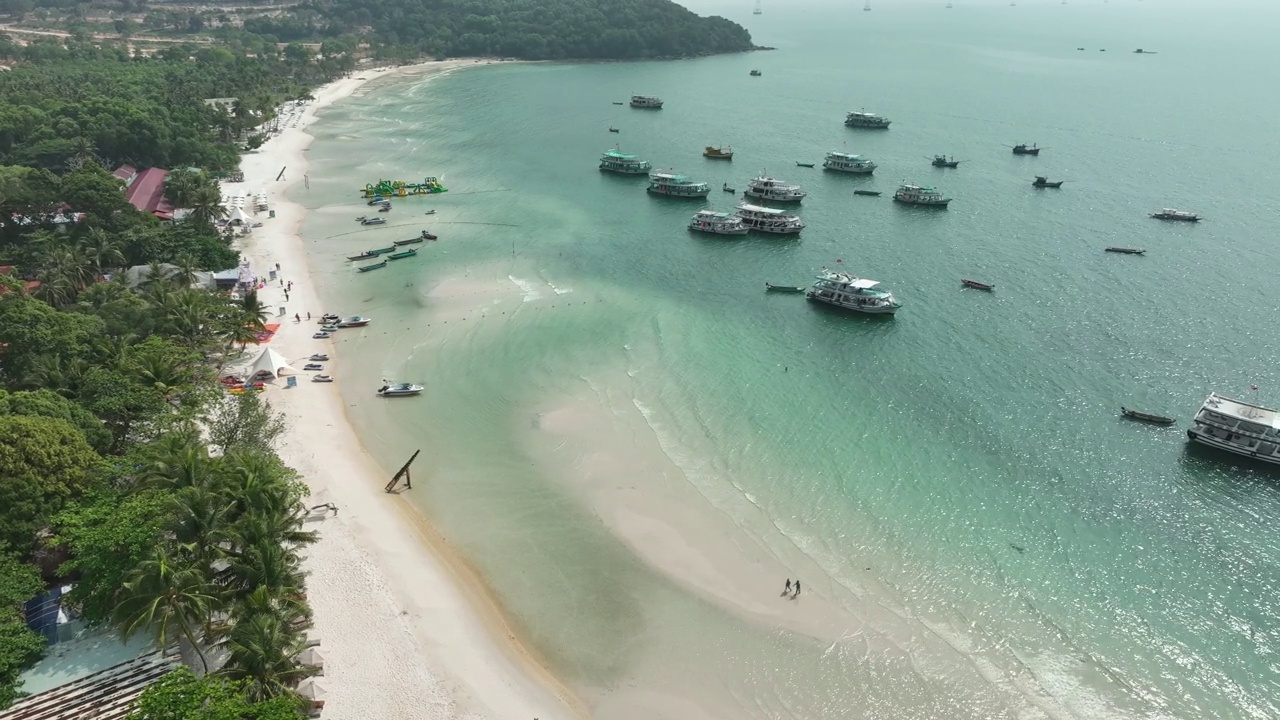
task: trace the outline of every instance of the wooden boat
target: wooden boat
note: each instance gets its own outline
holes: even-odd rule
[[[972,288],[987,291],[992,291],[995,289],[995,285],[968,279],[962,279],[961,281],[963,285]]]
[[[374,270],[386,267],[388,261],[384,260],[378,263],[370,265],[358,267],[358,272],[365,272]]]
[[[1137,248],[1117,247],[1108,247],[1104,249],[1107,252],[1127,254],[1144,254],[1146,250]]]
[[[620,131],[619,129],[612,127],[611,126],[608,130],[612,133],[619,133]]]
[[[391,254],[387,256],[387,260],[396,260],[415,256],[418,252],[417,249],[411,249]]]
[[[394,244],[397,246],[404,246],[422,243],[425,239],[420,236],[406,240],[395,241]]]
[[[351,261],[356,261],[374,258],[380,253],[378,253],[371,251],[366,251],[366,252],[356,256],[348,256],[347,259]]]
[[[736,189],[728,186],[727,183],[722,186],[722,191],[729,193],[736,193]]]
[[[711,159],[715,159],[732,160],[734,154],[730,146],[712,147],[714,146],[706,146],[703,153],[704,157]]]
[[[767,291],[794,293],[800,293],[805,291],[806,287],[788,286],[774,285],[767,282],[765,284]]]
[[[1035,180],[1032,182],[1033,187],[1042,188],[1060,188],[1064,181],[1050,181],[1044,176],[1036,176]]]
[[[958,168],[960,161],[953,158],[949,159],[945,156],[939,155],[933,157],[931,164],[935,167],[948,168]]]
[[[796,163],[797,167],[810,168],[816,167],[814,163],[803,163],[797,161]]]
[[[866,190],[855,190],[854,193],[855,195],[868,196],[880,196],[882,191]]]
[[[762,72],[759,70],[751,70],[749,74],[753,76],[757,77],[762,75]]]
[[[1160,425],[1171,425],[1175,423],[1176,419],[1122,407],[1122,415],[1129,418]]]
[[[397,249],[394,245],[383,248],[374,249],[366,251],[374,256],[393,252]]]
[[[1027,155],[1038,156],[1041,149],[1034,145],[1029,146],[1024,143],[1013,146],[1012,151],[1014,155]]]
[[[622,105],[626,104],[623,102],[615,101],[611,103],[614,105]]]

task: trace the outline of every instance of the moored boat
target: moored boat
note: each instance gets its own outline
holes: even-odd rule
[[[736,193],[736,189],[729,186],[726,182],[722,187],[722,191],[729,193]]]
[[[659,98],[654,96],[643,96],[638,95],[630,97],[630,105],[632,108],[651,109],[661,109],[663,105],[663,101]]]
[[[1263,406],[1232,399],[1211,393],[1193,420],[1192,427],[1187,430],[1189,440],[1268,463],[1280,464],[1280,412]]]
[[[859,278],[845,272],[824,271],[805,295],[808,300],[867,314],[893,314],[902,306],[891,293],[877,289],[880,283],[874,280]]]
[[[816,163],[805,163],[796,161],[796,166],[804,168],[814,168]]]
[[[1157,219],[1180,221],[1195,222],[1201,221],[1202,217],[1195,213],[1175,209],[1165,208],[1158,212],[1150,214],[1150,217]]]
[[[746,204],[737,206],[737,214],[748,229],[763,232],[778,234],[796,234],[801,232],[806,224],[797,216],[787,214],[782,210]]]
[[[1032,184],[1033,187],[1042,188],[1060,188],[1065,181],[1049,181],[1047,177],[1043,176],[1036,176]]]
[[[358,267],[357,270],[360,272],[366,272],[382,268],[387,265],[387,261],[384,260],[378,263],[370,265]]]
[[[962,279],[961,281],[963,285],[972,288],[987,291],[993,291],[996,287],[992,284],[985,283],[969,279]]]
[[[424,388],[422,385],[410,383],[388,383],[377,390],[377,395],[383,397],[387,397],[408,396],[420,394]]]
[[[767,291],[790,293],[801,293],[806,291],[806,288],[801,286],[794,286],[776,285],[766,282],[765,285]]]
[[[855,190],[854,193],[855,195],[866,196],[879,196],[883,193],[881,191],[869,190]]]
[[[953,158],[948,159],[945,155],[935,155],[933,158],[931,163],[933,167],[948,168],[958,168],[960,161]]]
[[[333,382],[333,378],[329,375],[325,374],[317,374],[312,377],[312,382],[323,383]]]
[[[1041,149],[1034,144],[1029,146],[1024,143],[1013,146],[1012,151],[1014,155],[1029,155],[1038,156]]]
[[[873,162],[858,155],[848,153],[831,151],[826,154],[823,164],[823,169],[858,174],[871,174],[878,166]]]
[[[1125,254],[1136,254],[1140,255],[1145,253],[1145,249],[1113,246],[1105,248],[1106,252]]]
[[[762,75],[762,72],[759,70],[751,70],[749,74],[752,76],[757,77]]]
[[[703,153],[704,157],[711,159],[715,159],[732,160],[734,154],[732,150],[731,146],[719,146],[721,147],[706,146]]]
[[[601,170],[623,174],[648,174],[651,170],[651,164],[647,161],[638,159],[635,155],[622,153],[617,149],[607,151],[602,155],[599,167]]]
[[[356,256],[349,256],[346,258],[350,261],[356,261],[374,258],[378,256],[379,253],[372,251],[368,251]]]
[[[371,318],[359,316],[351,316],[338,322],[338,327],[341,328],[362,327],[367,325],[371,322]]]
[[[1122,406],[1122,416],[1160,425],[1172,425],[1177,421],[1173,418],[1167,417],[1135,410]]]
[[[677,198],[705,198],[709,193],[709,187],[707,183],[694,181],[683,175],[671,173],[654,172],[649,175],[650,184],[647,189],[648,193]]]
[[[860,111],[848,112],[844,125],[851,127],[877,129],[887,129],[892,121],[875,113]]]
[[[894,194],[894,199],[899,202],[917,205],[945,208],[951,200],[933,187],[919,186],[904,183]]]
[[[758,176],[750,181],[744,194],[748,196],[776,202],[799,202],[808,194],[800,187],[768,176]]]
[[[608,128],[608,131],[612,133],[618,133],[621,131],[620,130],[612,126]]]
[[[409,249],[404,251],[391,254],[387,256],[387,260],[395,260],[407,258],[415,256],[419,250],[415,249]]]
[[[371,218],[366,218],[361,221],[361,224],[366,226],[375,225],[379,225],[384,224],[387,222],[385,218],[377,217],[369,217]]]
[[[395,241],[394,244],[399,247],[416,244],[423,243],[425,239],[420,236],[418,237],[412,238],[405,240]]]
[[[732,214],[707,210],[701,210],[691,218],[688,228],[692,230],[714,234],[729,235],[745,235],[749,229],[744,225],[741,217]]]
[[[322,353],[315,353],[308,358],[308,360],[320,362],[327,361],[330,359],[329,355]]]

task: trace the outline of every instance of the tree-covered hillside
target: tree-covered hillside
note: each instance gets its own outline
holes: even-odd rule
[[[354,33],[367,36],[376,46],[400,49],[405,56],[432,55],[437,57],[490,56],[530,59],[575,59],[644,58],[700,55],[744,51],[754,47],[748,30],[722,17],[702,17],[669,0],[367,0],[357,3],[334,0],[308,0],[286,16],[253,18],[245,21],[245,30],[286,41],[316,39]]]

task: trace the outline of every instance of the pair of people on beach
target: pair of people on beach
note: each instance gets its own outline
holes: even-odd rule
[[[801,583],[799,579],[796,580],[794,584],[794,589],[791,579],[788,578],[784,587],[784,595],[789,595],[793,598],[797,598],[801,591]]]

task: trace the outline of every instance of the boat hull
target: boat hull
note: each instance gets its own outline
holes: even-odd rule
[[[708,196],[710,189],[694,191],[687,191],[673,192],[660,187],[650,187],[646,189],[650,194],[679,199],[702,199]]]
[[[762,193],[748,189],[744,194],[747,196],[773,202],[784,203],[800,203],[806,195],[802,194],[796,196],[791,195],[780,197],[774,194]]]
[[[852,312],[871,315],[894,315],[899,308],[900,310],[900,305],[871,305],[865,306],[853,305],[832,301],[814,293],[810,293],[805,296],[809,301]]]
[[[1122,416],[1131,419],[1158,425],[1173,425],[1176,421],[1175,419],[1142,412],[1122,407]]]
[[[945,209],[949,204],[950,200],[934,201],[924,201],[895,197],[894,201],[908,205]]]
[[[730,236],[739,236],[746,235],[749,230],[745,226],[730,228],[707,226],[703,226],[696,224],[689,224],[689,230],[710,234]]]
[[[1274,465],[1280,465],[1280,455],[1262,453],[1230,443],[1206,433],[1198,428],[1188,428],[1187,433],[1188,439],[1193,442],[1204,445],[1233,454]]]
[[[828,171],[840,172],[852,174],[872,174],[877,166],[873,164],[868,166],[859,166],[855,167],[841,166],[836,164],[824,163],[823,168]]]
[[[626,175],[647,175],[651,172],[651,168],[644,168],[626,169],[615,167],[607,167],[602,165],[599,169],[604,172],[608,172]]]

